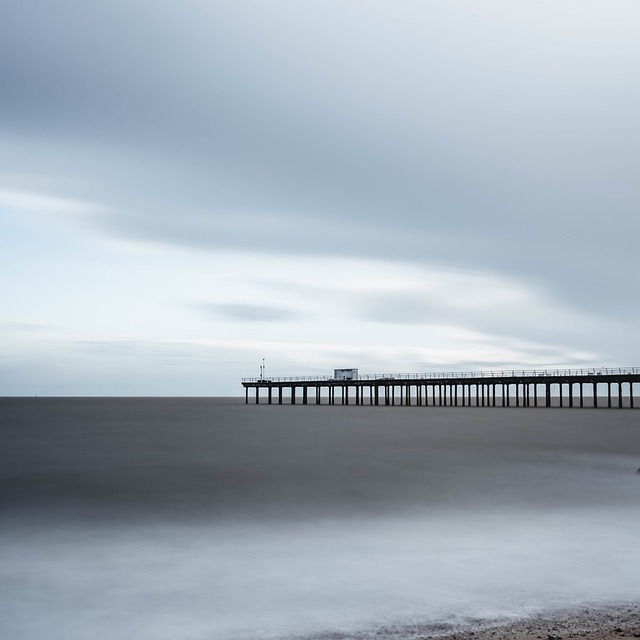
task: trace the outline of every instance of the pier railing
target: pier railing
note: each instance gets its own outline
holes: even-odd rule
[[[518,377],[556,377],[579,376],[640,374],[640,367],[624,367],[606,368],[597,368],[565,369],[499,370],[464,372],[394,373],[370,374],[359,375],[357,381],[384,380],[419,380],[493,378]],[[242,383],[262,383],[311,382],[343,382],[330,376],[296,376],[292,377],[284,377],[242,378]],[[352,382],[349,380],[344,380],[344,382]]]

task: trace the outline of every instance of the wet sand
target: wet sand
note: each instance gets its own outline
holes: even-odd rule
[[[606,607],[593,607],[529,616],[506,622],[492,621],[483,619],[461,625],[453,623],[443,623],[431,625],[398,625],[351,633],[334,633],[305,636],[303,640],[441,640],[569,640],[573,639],[596,640],[632,640],[640,637],[640,605],[632,604]]]
[[[547,617],[539,616],[491,627],[446,634],[442,638],[446,640],[568,640],[576,638],[583,638],[587,640],[616,640],[640,638],[640,613],[636,604],[629,607],[613,608],[602,610],[594,609],[566,612]]]

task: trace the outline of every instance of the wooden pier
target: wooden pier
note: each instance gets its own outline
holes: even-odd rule
[[[487,371],[420,374],[373,374],[361,376],[353,380],[337,379],[333,377],[243,378],[242,383],[245,388],[245,402],[272,404],[304,404],[449,407],[553,407],[634,408],[634,384],[640,383],[640,367],[624,368]]]

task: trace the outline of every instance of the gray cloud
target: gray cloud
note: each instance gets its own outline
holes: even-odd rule
[[[211,304],[202,306],[205,310],[218,316],[232,321],[249,322],[287,322],[292,321],[299,317],[298,313],[289,309],[280,307],[249,304]]]
[[[0,330],[12,332],[38,332],[48,330],[53,326],[44,324],[27,322],[4,322],[0,321]]]
[[[638,169],[640,85],[637,79],[640,44],[628,25],[638,6],[624,1],[615,15],[569,2],[559,14],[552,3],[543,3],[521,18],[502,19],[489,9],[479,20],[463,8],[412,3],[390,13],[388,3],[323,3],[317,6],[252,2],[206,6],[188,2],[178,9],[135,3],[65,1],[60,3],[15,3],[0,22],[0,107],[7,144],[0,161],[14,171],[24,167],[80,184],[78,196],[109,205],[109,211],[92,219],[102,233],[205,250],[238,249],[278,253],[357,256],[505,272],[541,287],[561,304],[585,313],[632,321],[640,311],[639,297],[633,294],[640,265],[636,243],[640,234]],[[292,319],[286,311],[241,305],[216,310],[229,318],[258,321]],[[33,147],[23,147],[25,130]],[[426,307],[418,315],[438,312]]]

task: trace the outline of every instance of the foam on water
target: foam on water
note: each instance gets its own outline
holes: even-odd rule
[[[605,509],[549,514],[524,511],[501,514],[448,512],[428,517],[396,517],[262,526],[188,525],[57,528],[3,536],[1,617],[7,637],[79,639],[88,637],[134,638],[270,638],[333,629],[352,630],[373,625],[492,618],[580,604],[625,601],[640,597],[640,564],[637,551],[638,514]]]

